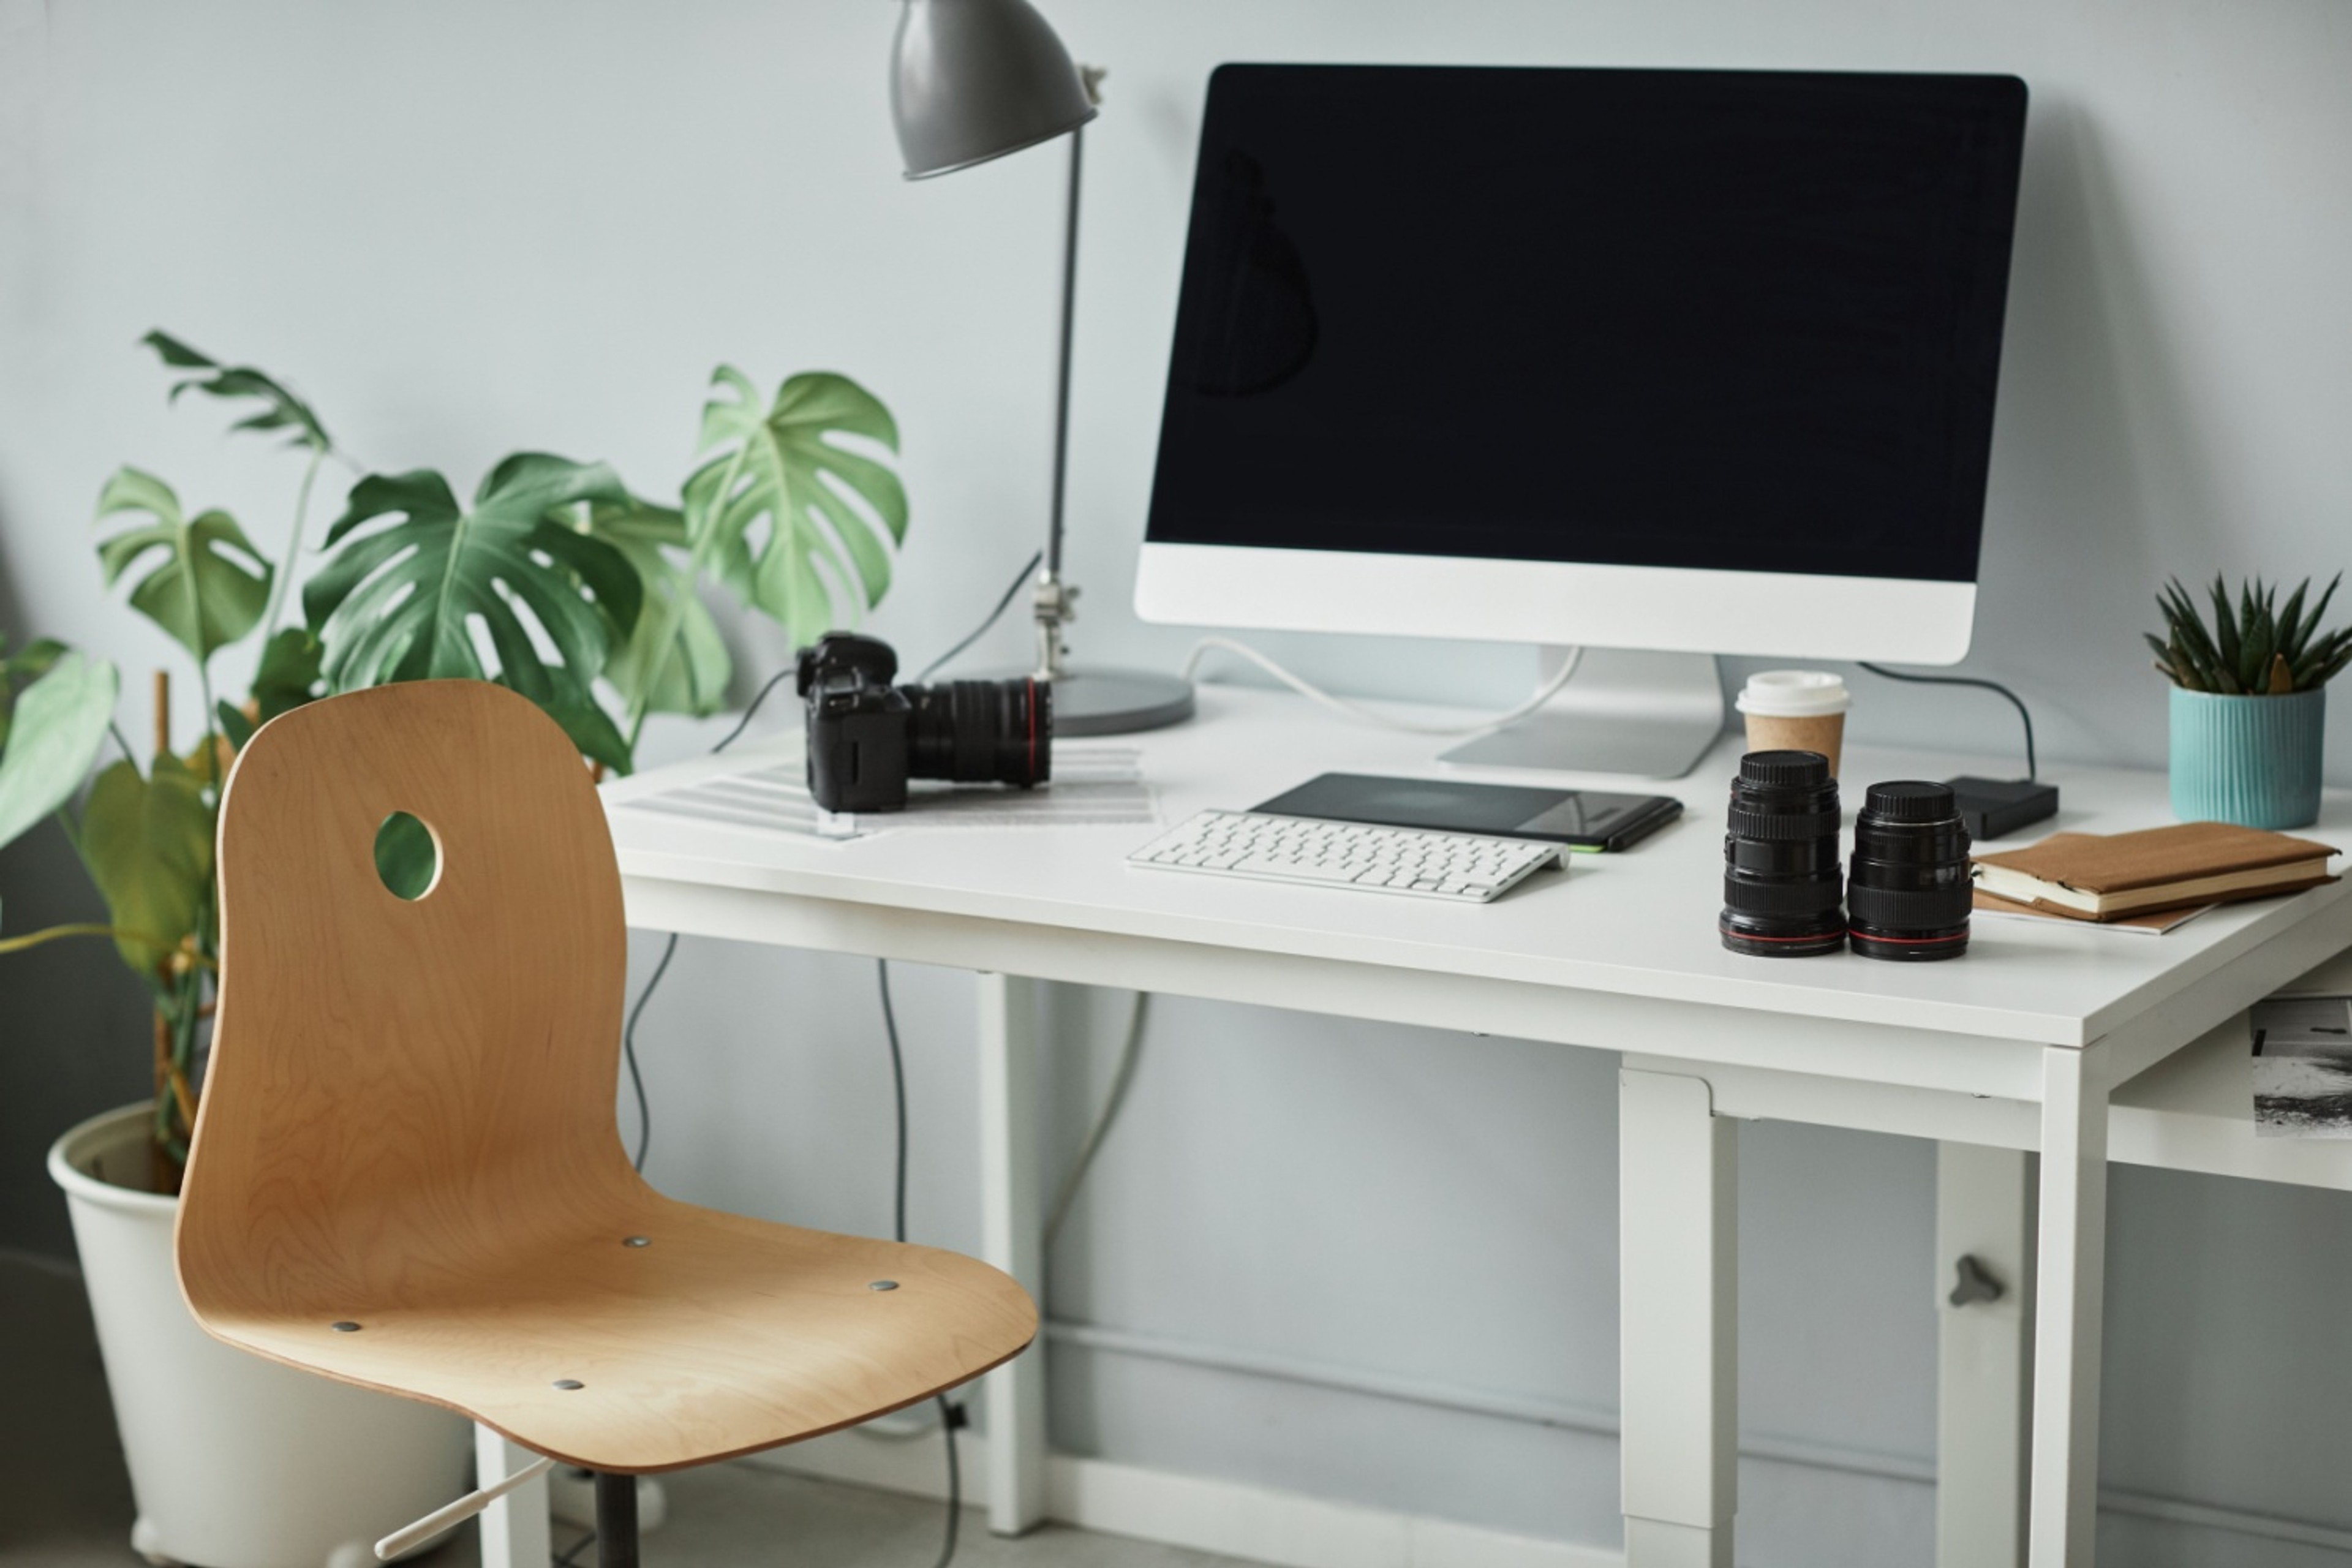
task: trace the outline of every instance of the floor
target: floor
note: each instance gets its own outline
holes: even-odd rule
[[[127,1542],[133,1505],[79,1279],[11,1258],[0,1260],[0,1563],[29,1568],[144,1568]],[[940,1504],[862,1489],[814,1482],[741,1465],[724,1465],[667,1477],[669,1521],[644,1541],[645,1568],[935,1568],[942,1543],[944,1517]],[[964,1511],[956,1568],[1250,1568],[1236,1560],[1053,1526],[1014,1542],[990,1537],[976,1510]],[[449,1545],[413,1561],[416,1568],[478,1568],[478,1555],[471,1531],[462,1531]],[[554,1542],[559,1553],[583,1540],[583,1531],[558,1524]],[[575,1568],[595,1568],[592,1546],[571,1560]]]

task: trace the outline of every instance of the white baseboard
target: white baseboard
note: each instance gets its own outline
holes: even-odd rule
[[[1338,1502],[1231,1481],[1057,1454],[1048,1460],[1048,1517],[1085,1529],[1292,1568],[1623,1568],[1623,1554],[1616,1548],[1537,1539],[1447,1521]],[[944,1468],[938,1433],[886,1440],[847,1432],[750,1457],[739,1463],[931,1499],[944,1498]],[[2339,1527],[2102,1489],[2101,1511],[2255,1539],[2352,1552],[2352,1532]],[[959,1444],[966,1499],[984,1498],[989,1458],[978,1432],[971,1432]],[[1776,1461],[1806,1466],[1801,1458]]]
[[[1234,1482],[1056,1454],[1048,1460],[1048,1517],[1084,1529],[1292,1568],[1624,1568],[1620,1550],[1520,1536],[1457,1522],[1328,1500]],[[740,1463],[929,1498],[943,1498],[945,1489],[939,1436],[882,1440],[849,1432],[752,1456]],[[968,1434],[960,1446],[967,1500],[985,1495],[988,1457],[976,1434]]]

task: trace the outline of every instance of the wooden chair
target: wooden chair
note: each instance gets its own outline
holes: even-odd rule
[[[625,960],[620,879],[601,805],[574,746],[532,703],[490,684],[437,680],[356,692],[289,712],[257,733],[229,775],[218,833],[223,983],[215,1043],[177,1222],[179,1278],[196,1320],[218,1340],[309,1372],[453,1408],[546,1457],[596,1471],[605,1563],[634,1562],[634,1477],[810,1438],[920,1401],[1006,1362],[1035,1336],[1036,1309],[1016,1282],[986,1264],[938,1249],[819,1232],[719,1213],[664,1198],[631,1169],[614,1117]],[[414,902],[389,891],[373,859],[380,826],[404,811],[427,826],[439,853],[438,875]]]

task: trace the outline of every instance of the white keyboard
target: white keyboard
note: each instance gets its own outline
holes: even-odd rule
[[[1559,846],[1536,841],[1250,813],[1206,810],[1133,852],[1128,862],[1150,868],[1195,872],[1295,884],[1346,888],[1474,903],[1489,901],[1534,871],[1562,861]]]

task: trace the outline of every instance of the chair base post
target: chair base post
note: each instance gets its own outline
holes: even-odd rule
[[[596,1471],[594,1478],[596,1510],[596,1546],[598,1568],[640,1568],[636,1480],[634,1475]]]

